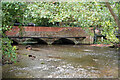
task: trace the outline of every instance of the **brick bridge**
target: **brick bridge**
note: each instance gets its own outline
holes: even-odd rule
[[[48,44],[52,44],[62,42],[71,42],[75,44],[93,44],[93,36],[91,36],[87,33],[89,32],[84,31],[82,28],[78,27],[39,27],[27,26],[23,26],[20,28],[17,26],[13,26],[11,30],[6,32],[6,35],[13,40],[18,43],[22,41],[22,42],[31,38],[38,39],[39,39],[40,42],[46,42]],[[93,33],[92,29],[88,30],[91,31]]]

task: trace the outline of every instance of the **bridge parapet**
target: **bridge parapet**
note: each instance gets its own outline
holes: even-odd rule
[[[38,38],[42,38],[40,39],[44,40],[50,44],[54,42],[56,40],[62,38],[64,38],[74,41],[75,44],[79,43],[84,44],[92,44],[93,42],[93,37],[88,33],[81,28],[79,27],[34,27],[30,26],[22,27],[23,28],[21,32],[20,33],[20,28],[19,30],[18,26],[13,26],[13,28],[9,31],[6,32],[6,35],[9,37],[19,37],[19,38],[21,37],[26,38],[24,37],[29,37],[34,38],[32,37]],[[93,32],[92,30],[89,31]],[[21,34],[22,32],[22,36]],[[53,38],[55,39],[52,39]]]

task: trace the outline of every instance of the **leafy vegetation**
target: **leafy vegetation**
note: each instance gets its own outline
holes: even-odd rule
[[[1,42],[2,46],[2,54],[3,52],[2,56],[4,61],[2,62],[6,63],[13,62],[16,58],[16,51],[15,53],[16,49],[16,48],[11,45],[12,41],[8,38],[6,37],[5,32],[6,31],[10,30],[14,24],[15,20],[21,23],[23,23],[23,18],[24,10],[26,6],[25,3],[18,2],[14,3],[4,2],[2,4],[2,27],[0,27],[1,32],[0,32],[2,35],[1,41],[3,42]]]
[[[78,27],[95,27],[95,29],[98,28],[101,30],[101,34],[105,36],[109,41],[114,43],[117,42],[118,42],[118,40],[114,34],[115,30],[118,30],[117,24],[116,24],[114,19],[110,12],[105,3],[95,2],[82,2],[84,3],[76,2],[45,2],[41,2],[39,3],[32,3],[27,6],[27,7],[29,10],[30,11],[26,12],[25,18],[26,16],[26,21],[32,22],[38,25],[42,25],[45,26],[49,24],[57,25],[61,26]],[[118,14],[118,3],[111,2],[111,5],[115,13]]]

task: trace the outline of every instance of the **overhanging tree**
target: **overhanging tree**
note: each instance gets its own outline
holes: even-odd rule
[[[47,24],[44,22],[55,24],[56,22],[63,23],[65,24],[63,25],[62,26],[66,25],[65,26],[73,27],[71,26],[78,27],[83,27],[83,28],[92,26],[94,27],[98,27],[103,30],[102,31],[101,33],[104,35],[106,35],[106,37],[109,41],[114,43],[117,42],[118,42],[118,40],[114,34],[114,33],[117,28],[117,24],[115,22],[114,18],[111,14],[109,10],[104,2],[73,2],[58,2],[54,3],[50,2],[42,2],[38,3],[33,3],[29,5],[28,6],[29,12],[25,14],[27,15],[24,17],[30,21],[37,24]],[[114,3],[110,5],[110,6],[114,6]],[[116,7],[113,8],[116,10]],[[47,21],[44,21],[45,20]]]
[[[115,13],[111,7],[109,2],[106,2],[106,4],[109,10],[115,21],[119,29],[117,30],[120,31],[120,11],[119,13],[120,9],[120,3],[118,1],[117,5],[118,3],[118,13],[119,11],[118,15],[116,14]],[[119,33],[118,36],[120,36],[120,32],[117,33]],[[119,37],[119,41],[120,43],[120,39]]]

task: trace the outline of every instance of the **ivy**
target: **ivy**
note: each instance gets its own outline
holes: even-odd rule
[[[10,30],[14,24],[15,22],[16,21],[20,23],[24,23],[23,22],[24,17],[23,19],[24,15],[23,17],[24,13],[24,12],[26,9],[27,5],[26,3],[18,2],[13,2],[15,3],[9,2],[2,2],[2,13],[1,11],[2,17],[2,24],[1,26],[3,27],[0,27],[1,32],[0,32],[2,35],[1,34],[2,38],[0,38],[1,43],[2,47],[1,46],[2,53],[3,63],[8,63],[15,62],[16,58],[16,49],[14,45],[14,47],[11,45],[12,41],[8,38],[7,37],[5,34],[5,32]]]

